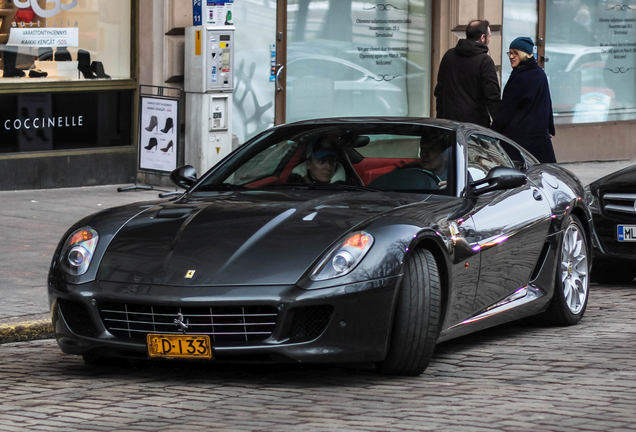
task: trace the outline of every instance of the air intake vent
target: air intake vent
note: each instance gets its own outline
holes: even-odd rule
[[[90,314],[86,306],[80,303],[58,298],[58,303],[62,316],[69,327],[75,334],[83,336],[95,337],[98,333],[96,328],[90,316]]]
[[[267,306],[235,306],[193,307],[153,306],[144,305],[118,303],[100,303],[99,307],[102,320],[107,330],[115,336],[140,341],[146,341],[146,335],[150,333],[173,334],[183,334],[182,330],[186,325],[185,334],[200,335],[209,335],[213,344],[219,346],[225,343],[233,345],[262,341],[270,337],[276,324],[277,312],[275,308]]]
[[[609,254],[628,256],[632,257],[636,255],[636,242],[618,242],[615,237],[608,236],[604,235],[598,235],[599,240],[604,251]]]
[[[329,305],[321,305],[293,309],[294,314],[290,332],[290,342],[301,342],[315,339],[323,333],[329,322],[333,313],[333,306]]]

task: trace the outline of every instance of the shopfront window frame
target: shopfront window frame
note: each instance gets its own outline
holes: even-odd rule
[[[26,152],[0,153],[0,159],[15,159],[36,157],[73,155],[89,153],[131,153],[136,152],[138,121],[138,78],[139,62],[138,58],[139,46],[139,0],[131,0],[130,24],[131,28],[130,49],[130,78],[118,79],[107,79],[91,80],[85,79],[70,81],[29,81],[17,80],[10,86],[0,85],[0,95],[36,93],[80,92],[93,91],[132,91],[131,129],[130,144],[116,147],[92,147],[63,150],[53,150],[41,152]]]

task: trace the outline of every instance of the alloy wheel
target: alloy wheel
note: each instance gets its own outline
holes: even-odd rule
[[[578,314],[584,307],[589,286],[588,273],[587,248],[582,234],[579,227],[573,223],[567,227],[565,232],[562,247],[561,277],[564,296],[566,305],[572,314]]]

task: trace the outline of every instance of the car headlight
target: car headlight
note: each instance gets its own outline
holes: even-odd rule
[[[590,185],[585,186],[585,199],[590,210],[594,213],[601,213],[600,206],[600,202],[598,196],[598,187],[592,190]]]
[[[72,275],[77,276],[84,274],[88,269],[99,238],[98,233],[93,229],[89,227],[85,227],[75,231],[69,237],[65,243],[60,256],[60,263],[63,270]]]
[[[374,241],[372,234],[361,231],[350,235],[342,242],[338,244],[328,252],[311,274],[310,279],[314,281],[319,281],[342,276],[347,274],[352,271],[363,258],[370,249]]]

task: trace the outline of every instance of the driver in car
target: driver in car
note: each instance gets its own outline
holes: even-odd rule
[[[447,142],[443,135],[436,133],[434,134],[426,134],[421,137],[420,142],[420,161],[404,165],[399,169],[418,168],[422,168],[435,174],[441,180],[438,184],[439,188],[445,188],[447,184],[448,170],[448,155],[451,147],[447,147]]]
[[[448,173],[447,166],[447,155],[448,153],[446,143],[438,137],[431,139],[425,136],[423,136],[420,141],[420,163],[421,167],[436,174],[441,181],[438,184],[440,188],[444,188],[446,186]]]
[[[331,139],[326,137],[321,140],[318,140],[307,147],[307,161],[295,167],[288,179],[287,183],[301,183],[332,184],[338,182],[346,182],[346,175],[344,167],[337,160],[337,155]]]

